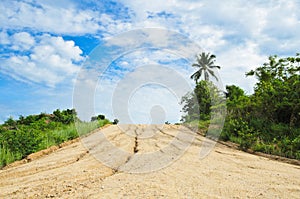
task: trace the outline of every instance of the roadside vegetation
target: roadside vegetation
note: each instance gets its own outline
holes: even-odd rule
[[[96,119],[93,117],[91,122],[84,122],[79,120],[76,116],[76,111],[73,109],[62,110],[57,109],[51,114],[42,113],[38,115],[21,116],[16,120],[10,118],[4,122],[4,124],[0,125],[0,168],[5,166],[10,163],[23,158],[30,154],[50,147],[56,145],[58,145],[68,140],[71,140],[88,133],[106,124],[111,123],[102,115],[96,116]],[[76,127],[75,124],[75,119],[76,121]]]
[[[254,88],[254,93],[250,95],[246,95],[244,91],[239,87],[235,85],[228,85],[225,92],[226,98],[227,114],[223,130],[220,136],[220,140],[236,142],[242,150],[250,150],[287,157],[289,158],[300,159],[300,53],[295,56],[291,57],[286,57],[270,56],[266,63],[246,73],[246,76],[255,76],[258,81]],[[187,94],[182,100],[184,116],[182,118],[183,123],[198,126],[199,130],[205,133],[210,123],[211,113],[214,108],[211,104],[211,96],[210,92],[212,84],[209,78],[216,78],[212,70],[215,61],[215,57],[205,53],[198,56],[196,64],[192,65],[199,69],[190,77],[195,80],[196,86],[193,93]],[[204,80],[198,81],[204,75]]]
[[[226,86],[226,91],[221,92],[216,89],[210,79],[219,80],[213,71],[221,67],[215,65],[216,56],[208,53],[202,53],[197,56],[196,63],[192,65],[198,70],[190,77],[195,80],[196,85],[193,93],[189,93],[182,98],[183,110],[182,123],[196,127],[205,135],[210,124],[215,123],[211,119],[214,110],[220,108],[212,105],[213,99],[220,99],[226,94],[226,118],[223,130],[220,136],[221,140],[237,143],[242,150],[250,150],[287,157],[289,158],[300,159],[300,53],[293,57],[286,57],[270,56],[266,63],[246,73],[247,76],[255,76],[258,81],[254,88],[254,93],[250,95],[245,94],[244,90],[235,85],[230,85]],[[93,130],[111,122],[102,115],[95,116],[91,118],[91,122],[84,122],[79,120],[74,109],[61,110],[57,109],[51,114],[42,113],[38,115],[20,116],[16,121],[12,118],[7,119],[0,127],[0,168],[5,166],[10,163],[24,158],[30,154],[62,143],[68,140],[74,139],[82,135],[87,134]],[[112,123],[116,125],[119,121],[116,118]]]

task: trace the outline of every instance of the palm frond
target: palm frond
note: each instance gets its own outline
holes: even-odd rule
[[[215,55],[210,55],[208,59],[208,62],[212,62],[213,64],[215,57]]]
[[[222,67],[215,65],[209,67],[211,68],[215,68],[220,69]]]
[[[201,68],[201,65],[196,63],[192,64],[193,67],[197,67]]]
[[[213,70],[209,69],[206,71],[208,71],[210,75],[216,79],[218,82],[218,79],[215,74]]]

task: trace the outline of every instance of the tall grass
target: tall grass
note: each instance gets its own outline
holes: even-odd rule
[[[0,145],[0,168],[7,165],[8,164],[13,162],[16,161],[16,160],[21,158],[21,154],[11,152],[7,147]]]
[[[80,122],[76,123],[76,126],[74,123],[67,125],[61,126],[56,129],[43,132],[39,132],[39,139],[41,140],[36,147],[38,149],[33,152],[35,152],[48,148],[52,146],[58,145],[66,141],[74,139],[79,137],[80,136],[85,135],[98,128],[110,123],[110,121],[106,119],[102,120],[99,120],[91,122]],[[0,143],[0,168],[1,168],[17,160],[21,159],[28,154],[19,154],[21,153],[15,151],[11,151],[5,142]],[[26,140],[29,138],[24,136],[21,138],[17,138],[20,139]],[[15,141],[19,141],[21,140],[17,140]]]
[[[75,123],[77,124],[73,127],[75,128],[76,125],[76,128],[75,130],[78,132],[79,137],[80,136],[81,136],[89,133],[94,130],[107,124],[111,122],[110,121],[106,119],[102,120],[101,120],[90,122],[83,122]]]

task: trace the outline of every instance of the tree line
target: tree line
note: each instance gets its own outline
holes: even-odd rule
[[[93,130],[111,122],[103,115],[99,115],[91,118],[92,122],[87,122],[81,121],[77,116],[75,109],[71,109],[61,110],[57,109],[51,114],[42,113],[37,115],[21,116],[16,120],[11,117],[6,120],[0,127],[0,168],[14,161],[24,158],[28,155],[54,145],[58,145],[64,142],[78,137],[83,134],[89,133]],[[114,123],[119,122],[115,120]]]
[[[222,140],[238,143],[240,148],[244,150],[252,150],[291,158],[300,159],[300,54],[298,53],[294,56],[289,57],[269,56],[267,62],[253,70],[246,72],[245,76],[255,76],[258,81],[255,85],[253,94],[247,96],[244,90],[235,85],[227,85],[225,93],[226,97],[227,114],[223,130],[220,136]],[[217,78],[212,70],[217,69],[221,68],[215,65],[216,56],[206,53],[202,53],[195,58],[197,62],[192,66],[198,69],[191,77],[196,83],[194,92],[190,93],[183,97],[182,101],[184,114],[182,118],[183,123],[197,125],[200,130],[206,131],[210,123],[211,113],[214,106],[211,106],[212,96],[212,85],[210,78]],[[199,80],[204,74],[204,80]],[[217,91],[215,94],[220,95]]]

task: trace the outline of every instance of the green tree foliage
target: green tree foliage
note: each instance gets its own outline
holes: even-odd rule
[[[222,116],[220,114],[226,106],[225,102],[223,102],[224,97],[222,92],[220,92],[218,88],[211,82],[206,81],[202,80],[196,84],[196,87],[194,88],[194,92],[186,94],[182,99],[181,103],[183,106],[182,112],[184,113],[182,116],[181,121],[186,125],[188,125],[193,128],[200,129],[205,134],[208,128],[209,124],[216,126],[215,130],[219,129],[218,125],[223,122],[221,122]]]
[[[4,126],[6,126],[10,128],[16,128],[17,123],[12,117],[8,117],[10,118],[8,119],[4,122]]]
[[[100,115],[95,116],[91,117],[91,121],[104,120],[105,120],[105,116],[100,114]]]
[[[211,98],[209,86],[210,83],[206,81],[203,80],[197,83],[193,93],[189,93],[182,98],[181,103],[183,106],[183,112],[187,114],[183,115],[181,121],[186,122],[190,122],[196,120],[205,120],[209,119],[211,110],[210,108],[211,106]]]
[[[240,148],[244,150],[252,149],[252,150],[279,155],[287,157],[300,159],[300,53],[293,57],[286,57],[270,56],[267,62],[253,70],[246,73],[247,76],[255,76],[258,80],[252,95],[246,95],[242,89],[234,85],[226,86],[227,106],[227,115],[223,131],[220,137],[224,140],[229,140],[240,144]],[[198,118],[202,120],[206,118],[201,117],[201,112],[205,114],[205,106],[201,103],[211,104],[209,98],[203,90],[202,82],[195,87],[195,94],[189,96],[185,96],[182,100],[186,103],[182,111],[186,113],[183,120],[188,122]],[[200,115],[193,111],[199,105]],[[195,100],[195,97],[202,98],[202,100]],[[209,108],[212,110],[213,106]]]
[[[112,123],[107,119],[106,119],[104,115],[100,114],[96,116],[92,116],[91,118],[91,122],[97,122],[100,126],[104,126],[104,125]]]
[[[113,124],[115,125],[119,123],[119,120],[118,119],[114,119]]]
[[[69,109],[61,111],[58,109],[53,112],[54,119],[53,117],[53,119],[54,121],[63,123],[64,124],[69,124],[73,122],[76,117],[76,113],[75,109]]]
[[[97,116],[97,119],[100,120],[104,120],[105,118],[105,116],[100,114],[100,115]]]
[[[226,86],[226,91],[227,91],[226,95],[227,99],[227,108],[229,115],[234,115],[238,117],[242,117],[245,109],[247,109],[250,103],[250,99],[249,97],[245,95],[245,93],[242,89],[237,86],[233,85],[229,85],[231,86]]]
[[[258,111],[256,112],[259,117],[265,118],[275,123],[281,123],[288,124],[292,127],[300,127],[300,78],[299,74],[300,70],[300,65],[299,67],[300,60],[299,54],[294,57],[280,58],[276,56],[269,56],[269,62],[245,74],[249,76],[253,75],[257,77],[259,81],[256,85],[255,89],[255,93],[253,97],[258,109],[262,109],[263,112]]]
[[[254,150],[300,159],[299,143],[300,133],[300,70],[299,64],[300,60],[299,53],[294,57],[279,58],[278,56],[270,56],[268,62],[257,68],[246,73],[247,76],[254,76],[259,80],[255,86],[253,95],[247,96],[240,89],[235,86],[227,87],[228,97],[227,105],[228,111],[228,115],[223,134],[223,138],[231,140],[240,143],[243,149],[250,148]]]
[[[91,123],[81,122],[79,120],[76,115],[76,111],[73,109],[62,110],[57,109],[51,114],[42,113],[37,115],[30,115],[26,117],[20,116],[18,120],[15,120],[11,117],[6,120],[3,125],[0,125],[0,168],[16,160],[23,158],[32,153],[49,147],[53,145],[57,145],[65,141],[79,137],[78,132],[74,124],[75,119],[80,122],[76,127],[80,129],[81,134],[86,134],[93,130],[110,122],[106,119]],[[106,117],[100,114],[99,118],[104,118]]]
[[[91,118],[91,122],[96,121],[98,120],[97,116],[92,116]]]

